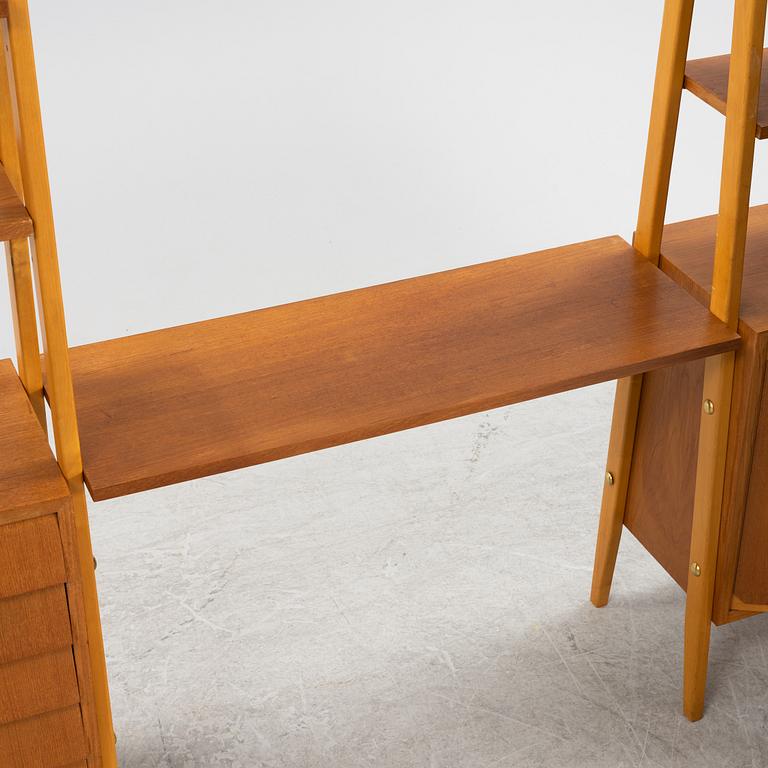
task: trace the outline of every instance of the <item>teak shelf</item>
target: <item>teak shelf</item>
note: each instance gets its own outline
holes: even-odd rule
[[[739,337],[621,239],[613,237],[185,326],[74,348],[71,357],[86,482],[95,501],[333,446],[568,390],[735,348]]]
[[[6,241],[19,378],[5,362],[0,368],[0,397],[0,445],[9,445],[0,455],[0,552],[12,566],[0,572],[0,764],[13,766],[115,768],[117,763],[84,483],[99,500],[439,421],[618,378],[595,555],[591,599],[596,607],[608,602],[622,529],[629,528],[686,592],[682,712],[692,721],[703,715],[711,626],[768,610],[768,206],[749,209],[755,138],[768,137],[768,98],[762,98],[766,0],[736,0],[731,54],[686,62],[693,0],[665,0],[637,228],[632,246],[612,237],[229,317],[68,349],[27,0],[0,1],[3,63],[0,79],[0,237]],[[685,88],[726,115],[719,215],[664,226],[681,97]],[[51,699],[23,681],[48,675],[59,681]],[[55,464],[38,424],[47,426],[46,395],[57,456]],[[4,620],[28,610],[26,624]],[[37,325],[44,343],[45,390]],[[26,662],[34,650],[45,662]]]
[[[726,110],[730,64],[730,55],[724,55],[688,61],[686,66],[684,84],[685,88],[724,115]],[[761,76],[760,93],[756,124],[756,138],[761,140],[768,137],[768,78]],[[763,75],[768,67],[768,49],[763,51],[762,71]]]

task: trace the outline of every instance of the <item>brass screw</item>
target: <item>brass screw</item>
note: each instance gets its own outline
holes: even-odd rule
[[[701,574],[701,569],[700,565],[696,562],[692,562],[690,568],[691,573],[698,578]]]
[[[606,482],[609,486],[615,485],[614,484],[614,478],[613,474],[609,471],[607,471],[605,476]]]
[[[712,400],[706,399],[704,402],[704,412],[708,415],[712,415],[714,412],[714,404]]]

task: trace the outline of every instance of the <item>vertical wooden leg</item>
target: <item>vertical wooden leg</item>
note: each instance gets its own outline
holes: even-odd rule
[[[730,61],[726,123],[710,309],[713,314],[735,329],[738,323],[754,154],[755,128],[759,96],[767,0],[736,0]],[[703,715],[715,581],[735,356],[730,353],[706,360],[703,402],[700,430],[685,621],[683,704],[686,717],[694,722]]]
[[[70,483],[73,499],[75,525],[82,579],[83,601],[85,610],[89,653],[99,740],[99,748],[102,768],[118,768],[108,680],[92,548],[86,501],[83,483],[78,484]]]
[[[602,607],[608,602],[622,529],[639,402],[642,385],[642,375],[622,379],[617,382],[606,474],[597,540],[590,600],[597,607]]]
[[[637,226],[634,241],[635,250],[654,263],[658,264],[683,84],[685,65],[693,11],[693,0],[666,0],[664,9]],[[618,381],[609,447],[607,468],[597,540],[591,595],[594,606],[603,607],[608,600],[622,528],[642,382],[642,375]]]
[[[705,370],[703,411],[699,439],[697,473],[685,619],[684,662],[684,714],[690,721],[701,719],[704,706],[719,531],[734,364],[734,353],[727,354],[707,359]]]
[[[20,378],[26,390],[36,415],[44,429],[46,422],[40,352],[29,244],[27,239],[16,239],[6,244],[8,276],[17,355],[17,366]],[[0,160],[18,196],[24,199],[14,114],[15,110],[11,94],[11,73],[7,65],[7,57],[0,55]]]

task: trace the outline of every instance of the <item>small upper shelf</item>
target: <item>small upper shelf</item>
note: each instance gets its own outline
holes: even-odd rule
[[[0,241],[6,241],[30,236],[33,232],[33,223],[26,209],[16,193],[1,164],[0,167]]]
[[[692,93],[723,114],[726,113],[730,55],[718,56],[688,61],[686,65],[684,87]],[[765,75],[768,68],[768,48],[763,51],[763,60],[756,134],[756,138],[761,139],[768,138],[768,79]]]
[[[716,214],[696,219],[667,224],[664,229],[662,252],[663,269],[680,284],[687,288],[703,304],[708,305],[713,272],[716,232],[718,218]],[[750,207],[745,251],[740,310],[740,326],[746,324],[753,332],[762,334],[768,332],[768,204]]]
[[[351,442],[559,392],[734,348],[739,338],[682,289],[617,236],[228,317],[79,347],[70,350],[86,481],[94,499],[99,500]]]

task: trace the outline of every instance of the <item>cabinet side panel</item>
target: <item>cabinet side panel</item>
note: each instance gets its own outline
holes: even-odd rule
[[[745,326],[741,326],[742,344],[736,355],[736,360],[727,453],[727,458],[713,612],[713,620],[717,625],[736,619],[731,606],[742,534],[742,526],[746,509],[753,464],[753,455],[764,396],[763,391],[768,335],[755,333]]]
[[[764,605],[768,603],[768,392],[768,381],[764,380],[763,384],[758,423],[751,466],[751,474],[747,496],[734,589],[734,595],[746,604]]]
[[[686,588],[689,556],[704,365],[703,361],[699,360],[651,372],[644,376],[624,524],[682,588]]]

